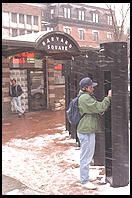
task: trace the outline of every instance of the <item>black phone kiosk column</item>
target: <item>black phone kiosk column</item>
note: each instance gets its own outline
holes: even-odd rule
[[[104,120],[105,126],[105,161],[106,177],[106,181],[110,183],[111,186],[115,187],[119,187],[128,185],[129,181],[129,142],[128,119],[128,72],[127,49],[127,43],[123,42],[114,42],[110,43],[104,43],[100,45],[102,55],[103,59],[102,65],[105,65],[104,70],[104,93],[107,94],[109,89],[113,90],[112,91],[111,105],[107,111],[106,111]],[[105,72],[105,67],[110,68]]]

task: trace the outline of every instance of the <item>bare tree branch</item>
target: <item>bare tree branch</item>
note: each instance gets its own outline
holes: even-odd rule
[[[112,22],[114,27],[114,39],[117,40],[118,40],[118,29],[116,23],[115,19],[114,21],[113,13],[111,8],[111,4],[110,7],[107,3],[106,6],[108,7],[110,14],[112,18]]]
[[[122,14],[122,22],[120,30],[119,39],[121,39],[124,31],[124,26],[125,20],[127,16],[128,12],[130,8],[129,4],[126,12],[124,17],[124,12],[123,5],[121,10]]]
[[[117,42],[118,41],[122,40],[124,33],[124,25],[128,12],[130,8],[130,6],[128,3],[128,7],[126,12],[124,16],[124,11],[123,4],[121,9],[120,12],[122,16],[121,24],[120,27],[117,25],[116,18],[115,18],[112,10],[111,5],[106,4],[107,8],[109,9],[110,15],[111,15],[114,29],[114,38]]]

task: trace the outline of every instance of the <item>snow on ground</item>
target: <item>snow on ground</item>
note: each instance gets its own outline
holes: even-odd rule
[[[88,194],[97,195],[130,195],[130,186],[123,187],[117,188],[112,188],[109,183],[105,184],[105,175],[100,174],[104,167],[98,166],[90,166],[90,174],[98,176],[98,180],[93,183],[97,186],[97,190],[91,191],[82,188],[80,183],[79,168],[79,163],[80,149],[81,148],[77,147],[75,139],[71,139],[68,131],[65,131],[65,126],[61,126],[57,128],[59,133],[53,134],[44,134],[40,136],[34,138],[26,139],[12,139],[2,147],[2,172],[3,174],[14,178],[18,180],[34,190],[42,193],[42,191],[44,195],[82,195],[90,195]]]

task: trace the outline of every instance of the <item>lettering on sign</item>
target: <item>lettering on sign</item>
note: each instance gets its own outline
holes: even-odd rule
[[[58,50],[69,51],[74,50],[73,47],[74,49],[73,43],[72,45],[71,41],[66,38],[64,38],[61,36],[52,36],[48,38],[46,38],[42,41],[42,45],[45,49],[50,50]]]

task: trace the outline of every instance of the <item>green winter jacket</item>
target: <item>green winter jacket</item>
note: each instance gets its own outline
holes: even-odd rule
[[[86,113],[80,121],[77,127],[77,132],[80,133],[94,133],[101,132],[101,126],[98,113],[103,113],[109,107],[110,103],[110,99],[109,97],[105,97],[102,102],[97,101],[92,95],[87,92],[80,91],[79,94],[83,94],[79,97],[78,104],[80,113],[82,116],[85,112]]]

